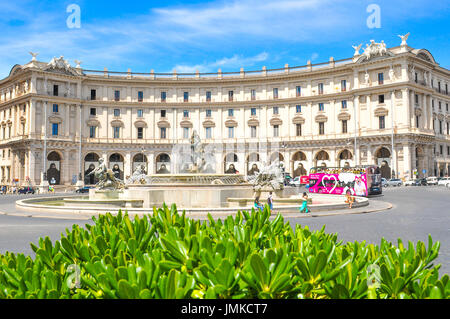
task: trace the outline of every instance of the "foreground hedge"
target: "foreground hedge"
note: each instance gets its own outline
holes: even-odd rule
[[[75,225],[53,244],[48,237],[39,240],[38,246],[31,244],[36,259],[20,254],[7,253],[0,256],[0,298],[450,298],[450,286],[448,274],[439,279],[438,270],[440,266],[433,266],[432,262],[436,259],[440,244],[429,237],[428,248],[420,241],[415,247],[410,241],[407,248],[399,239],[397,247],[382,238],[380,246],[357,242],[344,244],[337,241],[337,234],[326,234],[323,229],[313,232],[296,224],[295,230],[278,215],[273,221],[269,220],[270,213],[266,210],[262,213],[238,212],[236,216],[216,221],[210,216],[208,222],[197,221],[178,214],[175,206],[165,207],[153,211],[153,215],[131,220],[120,212],[117,216],[108,214],[93,218],[95,225],[86,225],[85,229]],[[80,288],[73,287],[77,277],[75,271],[78,267],[80,271]]]

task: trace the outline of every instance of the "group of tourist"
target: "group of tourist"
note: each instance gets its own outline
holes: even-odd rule
[[[310,209],[308,207],[308,202],[309,198],[307,193],[305,191],[302,196],[302,204],[299,208],[300,213],[310,213]],[[254,203],[254,208],[259,211],[262,212],[264,209],[264,205],[261,204],[260,201],[259,197],[256,197]],[[267,200],[267,204],[271,212],[273,209],[273,195],[270,191]]]

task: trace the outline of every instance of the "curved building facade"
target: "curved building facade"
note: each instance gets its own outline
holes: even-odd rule
[[[218,173],[233,172],[233,168],[241,173],[251,174],[265,163],[279,159],[291,175],[302,175],[313,166],[323,165],[334,166],[375,164],[382,165],[384,177],[441,176],[448,175],[450,167],[450,95],[448,90],[450,71],[439,66],[428,50],[411,48],[405,44],[387,49],[384,44],[371,41],[362,54],[355,52],[354,56],[343,60],[293,67],[229,73],[201,74],[171,74],[98,71],[81,69],[80,65],[72,66],[62,57],[53,59],[48,63],[34,59],[25,65],[15,65],[7,78],[0,81],[0,177],[3,184],[40,184],[44,179],[55,185],[70,185],[81,181],[91,185],[96,182],[89,173],[102,157],[121,179],[130,176],[137,165],[145,165],[149,174],[179,173],[184,169],[177,158],[195,130],[210,150],[211,169]]]

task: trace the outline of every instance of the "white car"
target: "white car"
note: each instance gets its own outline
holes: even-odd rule
[[[415,186],[415,181],[413,180],[409,180],[404,182],[404,186]]]
[[[437,185],[438,183],[437,177],[433,176],[429,177],[425,180],[427,180],[427,184],[430,185]]]
[[[298,176],[296,177],[295,178],[290,180],[289,185],[299,187],[300,185],[300,177]]]
[[[440,186],[446,186],[446,184],[450,182],[450,177],[444,177],[438,181],[437,185]]]

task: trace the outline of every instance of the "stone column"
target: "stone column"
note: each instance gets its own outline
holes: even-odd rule
[[[411,118],[412,120],[411,114],[413,114],[415,113],[410,111],[413,110],[414,110],[414,104],[412,103],[410,103],[409,96],[409,89],[405,88],[407,89],[402,90],[402,104],[405,109],[406,107],[406,118],[407,116],[406,125],[409,130],[412,126],[411,125]],[[413,94],[412,90],[411,92],[411,96]],[[410,100],[413,101],[415,100]]]
[[[353,99],[353,104],[354,130],[354,148],[355,166],[359,165],[358,148],[357,140],[359,125],[359,97],[357,94]]]
[[[126,180],[126,177],[132,175],[132,165],[131,160],[132,162],[131,153],[128,152],[125,156],[124,163],[124,180]]]
[[[35,154],[33,150],[31,149],[29,150],[28,151],[28,163],[27,170],[28,168],[28,173],[27,173],[30,179],[31,184],[34,185],[36,181],[35,178],[36,177],[35,174],[36,169],[35,164]]]
[[[425,93],[422,97],[423,103],[422,102],[423,116],[423,125],[424,129],[428,129],[428,110],[427,97]]]
[[[411,148],[408,144],[404,144],[403,147],[403,161],[404,173],[403,171],[404,176],[410,178],[408,179],[412,179],[412,174],[413,168],[411,164]]]
[[[71,180],[70,175],[70,166],[71,168],[70,161],[70,156],[69,149],[67,148],[63,150],[63,155],[62,164],[60,170],[60,185],[70,185]]]

